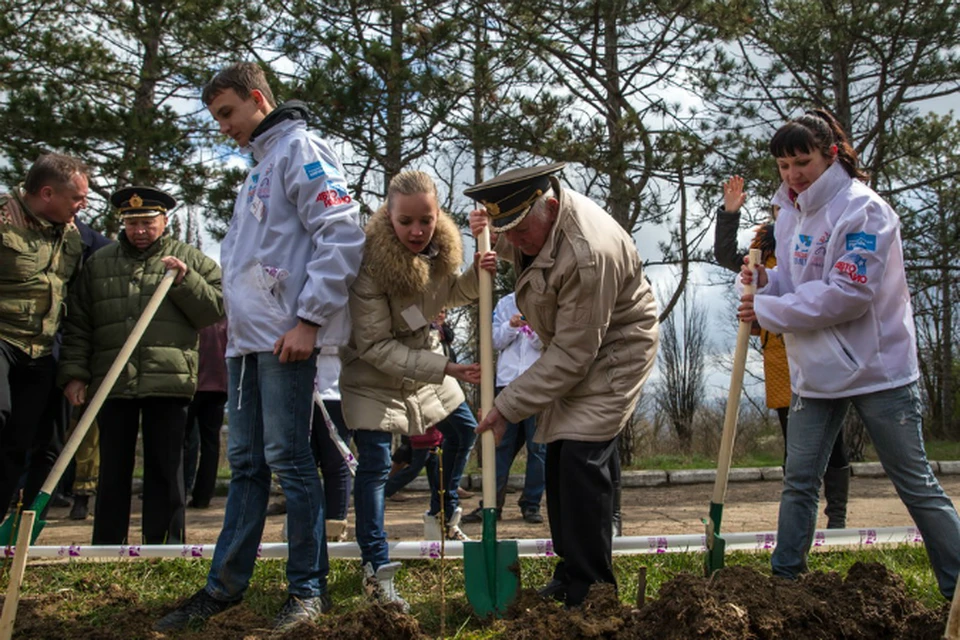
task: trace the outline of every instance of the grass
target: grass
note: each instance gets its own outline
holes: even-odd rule
[[[162,616],[173,603],[191,594],[205,582],[209,561],[171,560],[117,562],[80,562],[28,566],[22,594],[28,599],[43,593],[55,598],[55,606],[43,607],[42,614],[56,618],[49,623],[81,626],[89,632],[102,628],[103,635],[90,634],[81,637],[117,638],[117,627],[135,605],[139,616],[152,621]],[[932,609],[945,603],[938,591],[925,552],[920,545],[904,545],[899,547],[823,551],[810,554],[810,568],[814,571],[836,571],[843,575],[857,561],[880,562],[904,579],[908,594]],[[622,602],[635,606],[639,569],[647,568],[646,600],[656,599],[662,584],[681,573],[702,574],[703,555],[699,553],[675,553],[658,555],[617,556],[613,559]],[[437,638],[441,624],[441,604],[439,594],[439,561],[405,561],[398,577],[398,590],[408,599],[424,633]],[[496,623],[492,627],[474,616],[465,596],[462,562],[448,559],[444,568],[446,575],[446,600],[444,624],[448,637],[480,640],[499,637]],[[258,561],[244,606],[254,616],[269,620],[286,598],[283,561]],[[334,616],[356,610],[365,605],[361,590],[361,571],[358,561],[332,560],[329,589],[335,604]],[[554,564],[553,559],[521,558],[521,584],[534,587],[547,583]],[[726,564],[750,567],[769,575],[769,553],[732,552],[726,555]],[[5,569],[0,587],[6,588]]]

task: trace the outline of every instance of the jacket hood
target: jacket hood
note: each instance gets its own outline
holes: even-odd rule
[[[440,210],[431,246],[436,253],[433,257],[412,252],[402,244],[395,234],[384,204],[371,218],[365,227],[366,239],[363,267],[389,296],[407,297],[425,292],[432,277],[445,277],[458,272],[463,258],[462,240],[457,226],[447,214]]]
[[[298,100],[290,100],[280,105],[266,116],[255,129],[251,135],[250,140],[252,142],[259,136],[278,123],[287,120],[294,120],[307,121],[310,115],[309,109],[307,108],[306,104]]]

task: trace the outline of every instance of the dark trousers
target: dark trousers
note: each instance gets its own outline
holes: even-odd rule
[[[319,407],[314,406],[311,436],[311,446],[314,457],[322,476],[326,504],[325,517],[329,520],[345,520],[347,517],[351,492],[351,473],[339,450],[335,444]],[[337,400],[324,400],[324,405],[338,433],[345,443],[349,445],[353,434],[347,427],[342,415],[341,402]]]
[[[183,445],[189,400],[185,398],[149,397],[134,399],[110,399],[105,402],[99,416],[101,462],[93,534],[93,544],[127,544],[131,504],[131,493],[138,429],[142,420],[144,468],[143,489],[143,544],[179,544],[184,542],[184,492],[182,462]]]
[[[25,470],[30,449],[45,447],[52,434],[53,421],[43,419],[50,397],[54,390],[56,363],[52,355],[34,359],[24,352],[0,339],[0,509],[5,512],[19,487],[22,475]]]
[[[193,506],[204,508],[208,506],[215,492],[220,454],[220,435],[223,424],[224,412],[227,396],[226,392],[208,391],[197,391],[189,405],[187,415],[184,457],[184,480],[186,491],[192,491]]]
[[[619,482],[618,473],[619,437],[608,441],[594,442],[560,440],[548,443],[546,454],[546,491],[548,516],[554,551],[560,559],[554,571],[554,578],[567,585],[566,605],[571,607],[581,605],[593,583],[616,583],[612,567],[612,525],[615,482]]]
[[[35,442],[29,454],[24,490],[24,503],[26,507],[33,503],[63,449],[67,439],[66,433],[69,422],[70,406],[60,389],[55,387],[48,401],[46,409],[41,420],[50,423],[49,436],[45,442]],[[59,487],[69,487],[73,484],[71,479],[68,483],[60,482]],[[49,503],[39,516],[45,518],[49,507]],[[68,475],[69,469],[66,469],[61,480]]]

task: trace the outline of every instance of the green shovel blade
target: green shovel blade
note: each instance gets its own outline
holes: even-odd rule
[[[484,508],[483,513],[483,532],[481,541],[463,542],[464,556],[465,588],[468,600],[479,617],[493,616],[502,617],[515,599],[519,589],[518,546],[516,540],[500,541],[496,540],[496,508]]]
[[[12,513],[0,525],[0,546],[8,547],[15,545],[18,535],[20,518],[18,513]],[[38,515],[34,522],[33,529],[31,533],[31,545],[36,540],[46,523],[46,521],[39,518],[39,514],[41,514],[51,498],[50,494],[40,492],[34,500],[31,506],[27,510],[35,511]]]
[[[703,521],[706,526],[707,546],[707,551],[704,564],[705,575],[708,577],[724,567],[725,540],[720,535],[720,527],[722,516],[723,504],[711,502],[709,520]]]

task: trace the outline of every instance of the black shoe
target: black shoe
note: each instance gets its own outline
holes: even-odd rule
[[[193,497],[186,505],[189,508],[202,510],[210,508],[210,501],[203,502],[199,501]]]
[[[207,593],[206,589],[201,589],[184,603],[154,624],[153,629],[159,632],[181,631],[189,626],[200,625],[213,616],[227,610],[240,603],[240,600],[228,601],[217,600]]]
[[[268,504],[266,515],[269,516],[283,515],[287,513],[286,499],[282,498]]]
[[[555,578],[536,592],[542,598],[547,599],[551,598],[559,602],[565,602],[567,591],[567,584]]]
[[[48,504],[53,508],[64,508],[71,507],[72,503],[61,493],[57,491],[52,494]]]
[[[74,499],[73,505],[68,517],[72,520],[86,520],[89,514],[89,496],[85,495],[77,495]]]
[[[530,524],[541,524],[545,521],[538,508],[529,507],[522,510],[522,516],[524,521]]]
[[[461,523],[472,524],[478,523],[482,523],[483,519],[482,514],[482,507],[479,507],[467,514],[462,516]]]
[[[479,506],[473,511],[461,517],[460,523],[473,524],[482,524],[483,520],[483,507]],[[499,522],[502,518],[502,510],[498,509],[497,512],[497,519]]]
[[[329,611],[332,605],[330,598],[326,593],[319,596],[301,598],[290,595],[277,615],[274,620],[274,631],[280,632],[289,630],[302,623],[310,621],[317,621],[321,615]]]

